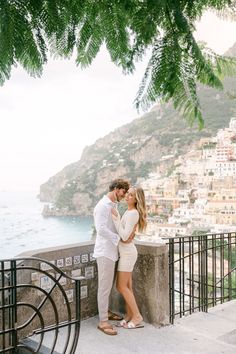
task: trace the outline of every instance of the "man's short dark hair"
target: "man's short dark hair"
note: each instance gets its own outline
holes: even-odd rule
[[[120,189],[125,189],[127,192],[130,187],[130,185],[128,181],[123,179],[117,179],[113,181],[112,181],[110,185],[109,186],[109,190],[110,192],[114,190],[115,188]]]

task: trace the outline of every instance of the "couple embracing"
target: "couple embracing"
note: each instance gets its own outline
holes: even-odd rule
[[[118,259],[118,265],[116,277],[116,286],[118,290],[124,298],[126,306],[126,315],[117,324],[118,327],[122,327],[126,329],[133,329],[143,327],[142,322],[143,319],[139,311],[132,288],[132,273],[137,257],[137,251],[133,241],[136,230],[143,231],[146,226],[146,210],[144,193],[142,188],[138,187],[131,187],[128,181],[121,179],[117,179],[110,184],[108,193],[99,201],[94,210],[94,218],[97,234],[94,251],[94,257],[97,261],[98,273],[98,302],[99,320],[98,329],[109,335],[116,335],[117,331],[108,320],[116,318],[115,314],[109,313],[109,297],[113,284],[116,262]],[[117,208],[117,202],[120,202],[124,197],[127,204],[127,209],[121,218]]]

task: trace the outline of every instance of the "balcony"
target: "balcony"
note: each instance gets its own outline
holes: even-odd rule
[[[132,331],[119,328],[119,335],[114,338],[110,338],[97,330],[97,305],[96,301],[97,285],[97,272],[96,263],[92,256],[93,242],[30,252],[16,259],[0,261],[1,266],[0,271],[0,353],[79,353],[83,354],[114,353],[199,353],[200,345],[209,344],[206,353],[220,353],[224,346],[228,353],[235,353],[236,347],[235,329],[236,279],[236,233],[221,234],[170,238],[168,244],[156,244],[145,242],[136,242],[139,255],[133,276],[134,289],[138,304],[145,321],[145,328]],[[116,312],[123,313],[125,305],[114,287],[111,298],[111,309]]]

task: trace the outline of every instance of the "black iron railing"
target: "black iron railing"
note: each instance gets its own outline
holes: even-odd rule
[[[74,353],[76,349],[80,330],[80,280],[71,278],[53,264],[40,258],[31,257],[27,258],[18,258],[0,261],[0,353],[39,353],[43,352],[54,353]]]
[[[184,316],[192,313],[196,311],[203,311],[207,312],[208,308],[216,305],[236,298],[236,233],[224,233],[220,234],[210,234],[195,236],[181,237],[177,236],[169,239],[168,245],[169,249],[169,288],[170,310],[170,322],[173,323],[175,318]]]

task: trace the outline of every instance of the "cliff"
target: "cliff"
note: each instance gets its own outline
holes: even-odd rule
[[[234,43],[234,45],[227,50],[225,54],[227,56],[236,57],[236,43]]]
[[[200,138],[214,135],[218,129],[227,126],[231,117],[236,114],[236,100],[232,98],[236,85],[236,78],[227,78],[225,82],[225,91],[221,92],[213,89],[199,86],[198,91],[205,121],[205,128],[199,132],[197,126],[190,127],[188,123],[179,116],[170,104],[162,106],[156,105],[150,112],[126,125],[119,128],[84,149],[80,160],[67,166],[40,187],[40,201],[54,203],[54,207],[45,209],[44,215],[90,215],[97,200],[107,191],[109,182],[118,177],[128,178],[132,183],[136,183],[139,178],[146,177],[150,171],[154,171],[158,168],[164,175],[170,169],[175,158],[189,150],[196,148]],[[234,54],[233,46],[228,54]]]

